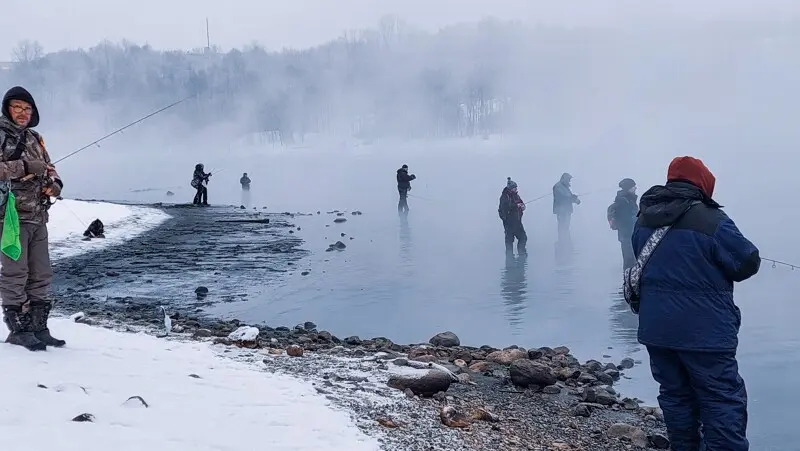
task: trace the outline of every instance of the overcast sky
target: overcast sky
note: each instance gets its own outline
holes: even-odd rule
[[[22,38],[37,39],[48,52],[64,48],[90,47],[105,39],[116,42],[126,38],[138,43],[148,43],[155,47],[188,49],[205,45],[205,17],[210,17],[211,41],[226,50],[256,41],[271,49],[311,46],[341,35],[342,31],[374,26],[382,15],[395,14],[422,28],[434,29],[457,22],[478,20],[485,16],[568,25],[605,24],[642,19],[663,20],[668,17],[699,18],[730,16],[748,17],[754,14],[798,14],[800,1],[794,0],[449,0],[71,0],[0,0],[3,25],[0,29],[0,60],[9,60],[13,46]]]

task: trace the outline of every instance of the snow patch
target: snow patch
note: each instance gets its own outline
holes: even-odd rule
[[[49,238],[51,246],[51,259],[56,260],[81,254],[85,252],[123,243],[157,226],[170,217],[160,209],[100,202],[78,201],[65,199],[56,202],[50,209],[50,221],[48,225]],[[104,223],[106,239],[99,238],[88,241],[82,241],[83,233],[94,219],[99,219]]]
[[[239,341],[246,341],[250,342],[255,341],[258,336],[260,332],[258,328],[249,326],[242,326],[237,329],[229,334],[228,338],[232,340]]]
[[[19,448],[31,451],[78,451],[112,449],[116,451],[184,451],[264,449],[294,451],[314,450],[371,451],[380,449],[377,441],[364,435],[352,424],[347,413],[332,409],[325,398],[315,393],[310,385],[293,377],[267,373],[256,365],[217,357],[207,343],[160,340],[145,334],[126,334],[75,323],[67,319],[53,319],[50,324],[54,334],[69,340],[66,348],[36,353],[14,346],[0,346],[4,382],[0,386],[0,397],[3,401],[0,411],[0,438],[25,437]],[[94,422],[71,421],[83,414],[90,414]]]

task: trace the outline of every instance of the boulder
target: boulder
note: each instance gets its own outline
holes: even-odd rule
[[[452,428],[465,428],[469,426],[474,418],[451,406],[445,406],[440,412],[440,418],[443,424]]]
[[[447,331],[448,332],[443,332],[436,335],[429,340],[429,343],[435,346],[448,348],[451,347],[460,346],[460,340],[453,332]]]
[[[388,386],[396,389],[403,390],[410,389],[415,395],[427,397],[431,397],[439,392],[445,392],[449,389],[452,379],[449,374],[436,370],[431,370],[421,376],[397,375],[392,376],[387,383]]]
[[[624,358],[621,362],[618,368],[621,369],[630,369],[634,367],[635,363],[633,359],[629,358]]]
[[[650,443],[646,434],[641,429],[631,425],[622,423],[616,423],[609,428],[607,435],[612,438],[620,438],[624,437],[631,441],[636,446],[643,448],[647,448]]]
[[[482,360],[480,360],[473,363],[469,366],[469,370],[475,372],[482,372],[480,373],[487,371],[490,367],[490,363],[486,361]]]
[[[545,386],[542,390],[543,393],[548,394],[560,394],[561,392],[561,388],[557,385],[548,385],[550,386]]]
[[[528,355],[527,351],[520,349],[507,349],[505,350],[492,352],[487,356],[486,360],[490,362],[506,365],[508,365],[518,360],[528,360]]]
[[[601,388],[585,387],[582,393],[582,397],[583,401],[591,403],[595,403],[606,406],[610,406],[617,403],[617,398],[612,394],[605,390]]]
[[[286,348],[286,351],[287,355],[294,357],[301,357],[304,355],[304,351],[302,347],[297,345],[291,345]]]
[[[668,438],[660,434],[654,434],[647,437],[651,448],[660,449],[670,449],[670,442]]]
[[[242,347],[255,348],[257,345],[257,341],[260,331],[258,328],[249,326],[241,326],[229,334],[227,338],[233,342],[238,346]]]
[[[438,362],[439,359],[436,356],[432,355],[419,355],[409,359],[411,360],[419,362],[428,363],[433,363]]]
[[[548,366],[538,362],[525,359],[524,361],[520,359],[513,362],[510,367],[510,376],[513,383],[518,386],[522,387],[526,387],[534,385],[539,386],[548,386],[556,383],[557,379],[552,369]]]

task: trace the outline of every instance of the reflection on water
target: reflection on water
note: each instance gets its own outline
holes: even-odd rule
[[[412,246],[411,237],[411,230],[409,224],[408,215],[400,215],[400,224],[399,233],[400,245],[401,257],[407,258]]]
[[[611,337],[615,342],[624,347],[624,351],[627,353],[635,352],[640,346],[637,340],[638,326],[638,316],[633,313],[624,299],[622,288],[610,294],[611,301],[609,318],[611,330]]]
[[[554,246],[555,250],[555,261],[557,265],[562,266],[568,266],[573,263],[574,251],[573,245],[571,239],[560,239],[556,241]]]
[[[526,308],[527,286],[526,272],[527,266],[527,254],[522,254],[517,257],[514,256],[513,252],[506,253],[505,265],[501,277],[501,292],[506,308],[506,316],[510,325],[515,328],[523,324],[522,318]]]

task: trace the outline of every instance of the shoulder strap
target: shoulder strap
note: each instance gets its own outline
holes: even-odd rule
[[[27,139],[26,134],[29,130],[24,130],[20,133],[16,147],[12,155],[8,157],[8,161],[15,161],[20,159],[25,149],[27,143]]]
[[[680,220],[690,209],[701,202],[699,201],[693,201],[676,219],[672,224],[656,229],[648,239],[641,251],[637,261],[643,270],[653,253],[666,235]]]

